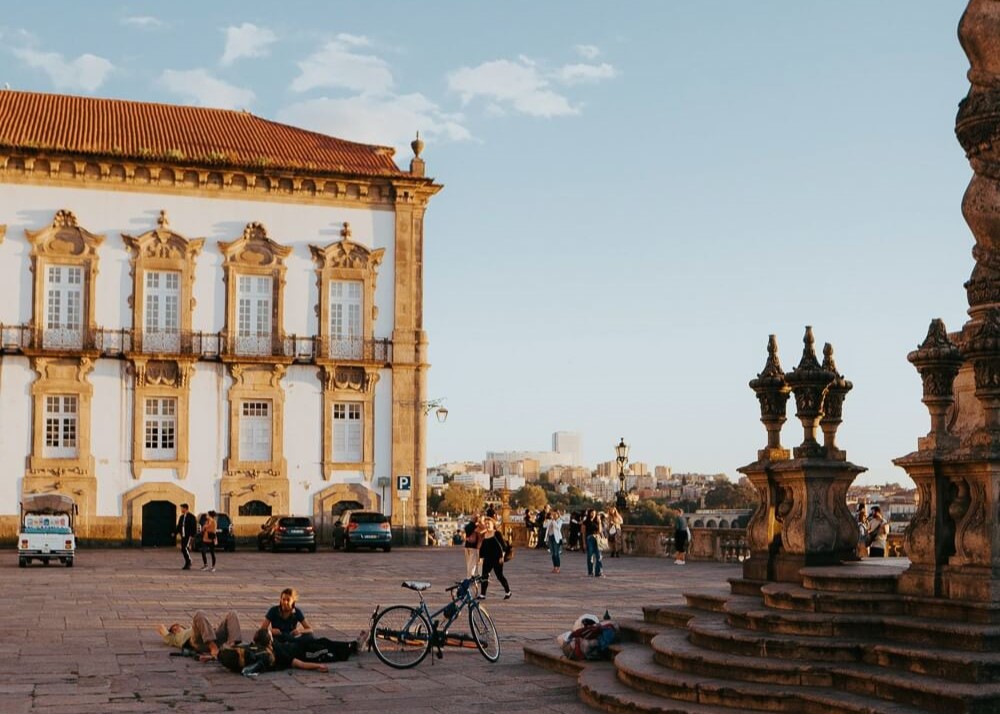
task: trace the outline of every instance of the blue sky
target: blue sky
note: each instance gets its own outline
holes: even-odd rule
[[[786,371],[798,364],[804,325],[813,325],[818,343],[833,342],[840,371],[854,383],[838,439],[852,461],[871,469],[862,481],[905,480],[890,460],[912,450],[929,425],[917,374],[905,359],[936,316],[956,331],[967,318],[963,283],[971,274],[973,241],[959,209],[971,172],[953,135],[956,106],[967,90],[967,63],[955,35],[964,0],[662,1],[654,2],[334,2],[21,3],[7,7],[0,21],[0,81],[17,89],[235,108],[349,139],[397,146],[403,166],[414,131],[426,138],[428,171],[446,187],[431,203],[426,224],[426,324],[431,346],[430,396],[447,398],[449,421],[428,423],[428,462],[482,458],[486,450],[547,449],[553,430],[580,430],[587,462],[609,460],[623,435],[635,459],[679,470],[735,473],[766,441],[755,398],[746,385],[763,366],[768,334],[776,333]],[[791,414],[782,441],[795,446],[802,432]]]

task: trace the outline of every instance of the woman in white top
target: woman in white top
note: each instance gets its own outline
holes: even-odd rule
[[[548,516],[543,524],[546,543],[552,559],[553,567],[552,572],[556,573],[560,572],[562,541],[562,531],[563,519],[561,515],[557,510],[553,509],[548,512]]]

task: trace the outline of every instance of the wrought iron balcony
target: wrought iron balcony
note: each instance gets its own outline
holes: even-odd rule
[[[388,339],[338,339],[314,336],[287,335],[283,337],[271,336],[226,336],[223,332],[216,333],[196,331],[156,331],[125,329],[81,328],[37,329],[30,325],[0,325],[0,352],[10,354],[30,352],[59,354],[88,353],[107,358],[123,358],[130,354],[137,353],[167,358],[192,357],[201,360],[217,360],[225,358],[269,358],[288,359],[300,363],[315,363],[319,360],[331,360],[339,362],[388,363],[392,361],[392,342]]]

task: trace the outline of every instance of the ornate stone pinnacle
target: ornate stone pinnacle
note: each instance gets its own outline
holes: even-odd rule
[[[802,444],[793,451],[796,458],[822,457],[825,453],[815,438],[816,428],[823,413],[824,399],[829,386],[837,376],[833,372],[821,366],[816,356],[814,339],[811,326],[807,326],[803,340],[804,346],[802,357],[798,366],[786,376],[786,381],[794,393],[797,410],[796,415],[803,425],[804,437]]]
[[[167,215],[166,210],[161,210],[158,217],[157,222],[158,228],[162,230],[169,228],[169,221]]]
[[[830,343],[826,343],[823,350],[824,358],[822,368],[831,372],[835,376],[827,390],[823,406],[823,415],[820,421],[820,426],[824,436],[824,448],[828,457],[839,460],[846,460],[846,453],[838,448],[835,442],[837,429],[842,422],[842,407],[847,394],[852,390],[853,384],[837,371],[833,348]]]
[[[780,444],[780,431],[786,419],[786,407],[790,391],[780,364],[776,336],[772,334],[769,338],[767,349],[768,355],[764,368],[749,384],[760,402],[761,420],[767,431],[768,439],[766,448],[758,452],[758,458],[772,460],[787,459],[789,454]]]
[[[420,158],[420,155],[425,146],[424,142],[420,138],[419,130],[417,131],[415,140],[411,142],[411,148],[414,154],[414,158]]]
[[[964,360],[958,348],[950,339],[943,321],[936,318],[931,321],[926,338],[918,348],[907,355],[907,360],[914,365],[921,377],[923,388],[923,401],[931,416],[931,429],[925,438],[918,442],[921,449],[930,450],[958,444],[949,442],[947,430],[946,415],[954,402],[953,383]]]

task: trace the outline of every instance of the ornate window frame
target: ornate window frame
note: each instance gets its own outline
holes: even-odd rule
[[[227,351],[230,359],[239,359],[256,355],[240,355],[236,349],[236,337],[238,333],[238,284],[240,276],[266,276],[272,279],[271,355],[282,354],[282,350],[274,349],[284,343],[284,293],[286,266],[284,261],[292,252],[292,247],[280,245],[270,238],[264,225],[258,222],[248,223],[241,237],[231,242],[218,241],[218,245],[223,257],[224,280],[226,284],[226,306],[224,334],[228,347]]]
[[[284,430],[284,391],[280,383],[287,369],[283,364],[261,365],[232,363],[228,368],[233,381],[228,393],[229,409],[229,452],[224,464],[225,476],[232,478],[248,477],[252,479],[263,477],[287,481],[287,462],[284,456],[283,438]],[[242,459],[240,453],[240,412],[243,401],[271,401],[271,461],[247,461]]]
[[[194,368],[193,360],[157,360],[134,354],[132,361],[135,373],[134,380],[132,442],[132,473],[134,479],[140,479],[144,469],[175,469],[178,479],[186,479],[190,462],[189,451],[190,383]],[[172,460],[145,459],[145,401],[150,398],[172,398],[177,400],[175,441],[176,447],[176,458]]]
[[[323,476],[325,480],[331,480],[335,472],[348,471],[362,471],[366,482],[371,482],[374,471],[374,391],[380,376],[378,370],[357,366],[326,364],[321,367],[319,375],[323,386]],[[359,402],[362,406],[362,457],[360,461],[345,462],[337,461],[333,446],[333,405],[338,402]]]
[[[205,242],[203,238],[188,239],[170,229],[166,211],[161,210],[157,223],[158,227],[136,237],[122,233],[121,237],[130,253],[130,263],[133,288],[129,301],[133,315],[134,351],[142,354],[145,329],[146,292],[146,271],[172,271],[180,274],[179,326],[182,344],[189,343],[192,326],[192,316],[196,301],[193,294],[196,260]]]
[[[91,404],[93,395],[93,385],[86,379],[95,366],[89,357],[71,358],[33,357],[30,364],[38,376],[31,386],[32,408],[32,444],[28,464],[29,476],[68,475],[93,479],[95,474],[93,457],[91,450],[92,416]],[[70,395],[77,397],[77,447],[75,456],[66,458],[45,457],[45,405],[47,397]]]
[[[349,222],[344,222],[340,234],[342,239],[324,247],[309,245],[313,258],[317,263],[317,281],[319,296],[317,311],[319,324],[317,333],[320,337],[320,346],[317,350],[317,363],[334,361],[329,355],[329,314],[330,310],[329,287],[332,280],[362,281],[363,287],[362,324],[363,338],[366,342],[372,340],[374,335],[374,325],[378,315],[378,308],[375,302],[375,293],[378,268],[384,258],[385,248],[372,250],[351,240],[352,233]]]
[[[96,282],[99,261],[98,250],[106,236],[92,233],[80,227],[74,212],[61,208],[55,214],[51,225],[37,231],[24,230],[31,247],[30,256],[31,270],[33,274],[33,300],[32,321],[36,347],[42,347],[46,321],[46,272],[50,265],[82,267],[85,284],[82,293],[84,303],[81,310],[81,323],[85,348],[92,343],[96,328],[95,309]]]

